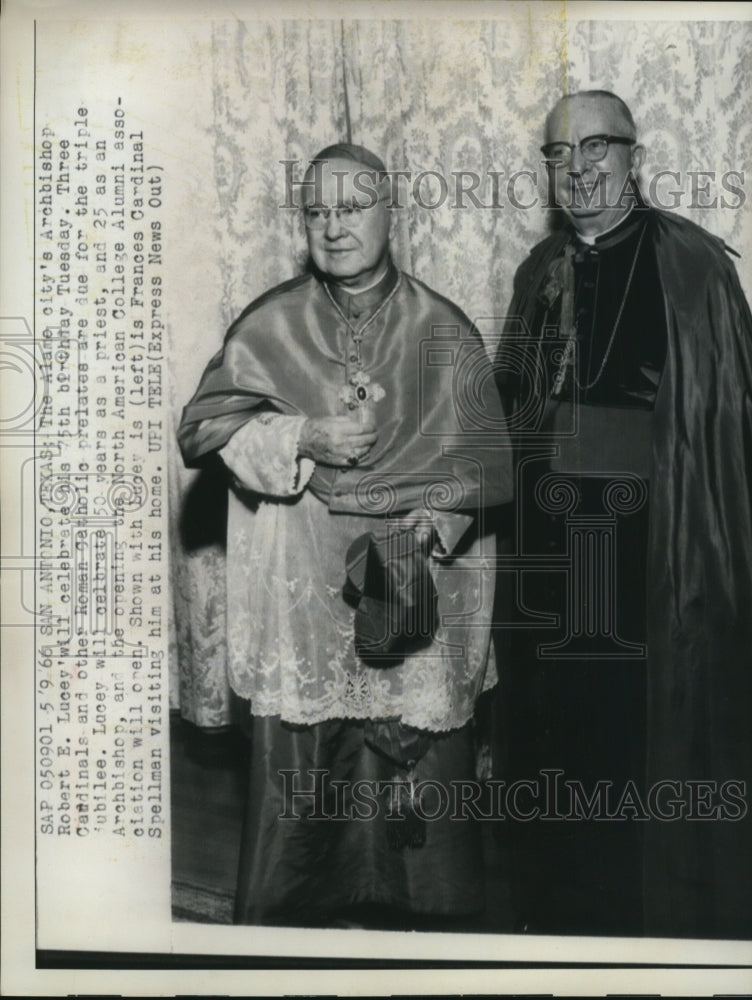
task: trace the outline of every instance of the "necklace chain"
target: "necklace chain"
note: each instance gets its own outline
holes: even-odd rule
[[[573,367],[573,377],[575,384],[580,391],[586,392],[593,388],[601,378],[615,341],[616,334],[621,320],[634,275],[637,261],[647,227],[645,224],[640,234],[625,288],[614,324],[612,328],[608,343],[596,375],[592,380],[583,384],[579,381]],[[573,361],[575,345],[577,337],[576,324],[572,316],[566,345],[554,383],[553,395],[558,395],[564,381],[566,368]],[[572,266],[571,253],[565,263],[568,269]],[[562,316],[562,322],[570,322],[570,317]],[[562,312],[566,303],[566,295],[562,301]],[[571,301],[571,308],[575,304]]]
[[[336,301],[325,282],[324,287],[326,293],[336,310],[347,325],[350,330],[354,342],[356,346],[358,359],[357,363],[358,367],[362,367],[362,362],[360,354],[360,345],[366,330],[375,320],[384,309],[396,293],[401,282],[401,272],[398,272],[397,280],[393,288],[387,296],[374,312],[359,329],[355,328]]]

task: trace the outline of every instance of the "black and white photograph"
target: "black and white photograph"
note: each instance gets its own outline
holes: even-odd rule
[[[2,364],[4,897],[4,937],[28,956],[2,986],[49,995],[58,990],[111,992],[120,969],[133,993],[309,993],[319,987],[329,993],[390,992],[474,993],[745,992],[752,988],[752,103],[752,10],[749,4],[350,3],[128,6],[7,4],[4,15]]]

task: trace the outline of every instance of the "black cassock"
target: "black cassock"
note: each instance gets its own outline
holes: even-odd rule
[[[499,366],[518,446],[516,521],[505,547],[511,549],[516,610],[502,686],[506,779],[538,780],[538,818],[506,824],[519,926],[544,933],[590,933],[744,937],[752,931],[752,849],[749,819],[752,616],[750,448],[752,444],[752,321],[735,272],[720,241],[679,217],[640,207],[591,246],[559,231],[540,244],[518,271]]]

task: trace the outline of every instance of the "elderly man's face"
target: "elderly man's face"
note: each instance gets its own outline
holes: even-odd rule
[[[376,186],[369,168],[350,161],[334,159],[318,167],[319,183],[304,189],[304,216],[310,255],[318,269],[333,281],[354,288],[366,287],[380,276],[385,267],[389,251],[390,212],[384,198],[371,204],[377,196],[377,192],[369,193]],[[310,167],[305,180],[314,180],[314,171]],[[360,174],[360,190],[355,185],[355,177]]]
[[[574,146],[569,163],[548,167],[554,200],[567,213],[576,229],[586,235],[595,235],[612,227],[626,211],[631,203],[627,179],[631,171],[637,172],[644,158],[644,147],[635,144],[609,144],[605,156],[597,162],[589,162],[578,145],[585,138],[598,135],[609,135],[634,139],[633,131],[623,115],[617,103],[610,99],[590,96],[559,101],[549,120],[546,135],[546,143],[566,142]]]

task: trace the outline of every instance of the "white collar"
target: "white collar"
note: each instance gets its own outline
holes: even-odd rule
[[[585,235],[577,232],[577,239],[589,246],[593,246],[597,240],[615,229],[623,223],[634,209],[634,205],[630,205],[625,214],[620,217],[614,224],[603,231],[593,235]]]
[[[372,289],[380,283],[386,275],[389,269],[387,264],[377,278],[367,286],[355,289],[346,286],[342,284],[338,285],[339,289],[351,296],[356,296]]]

